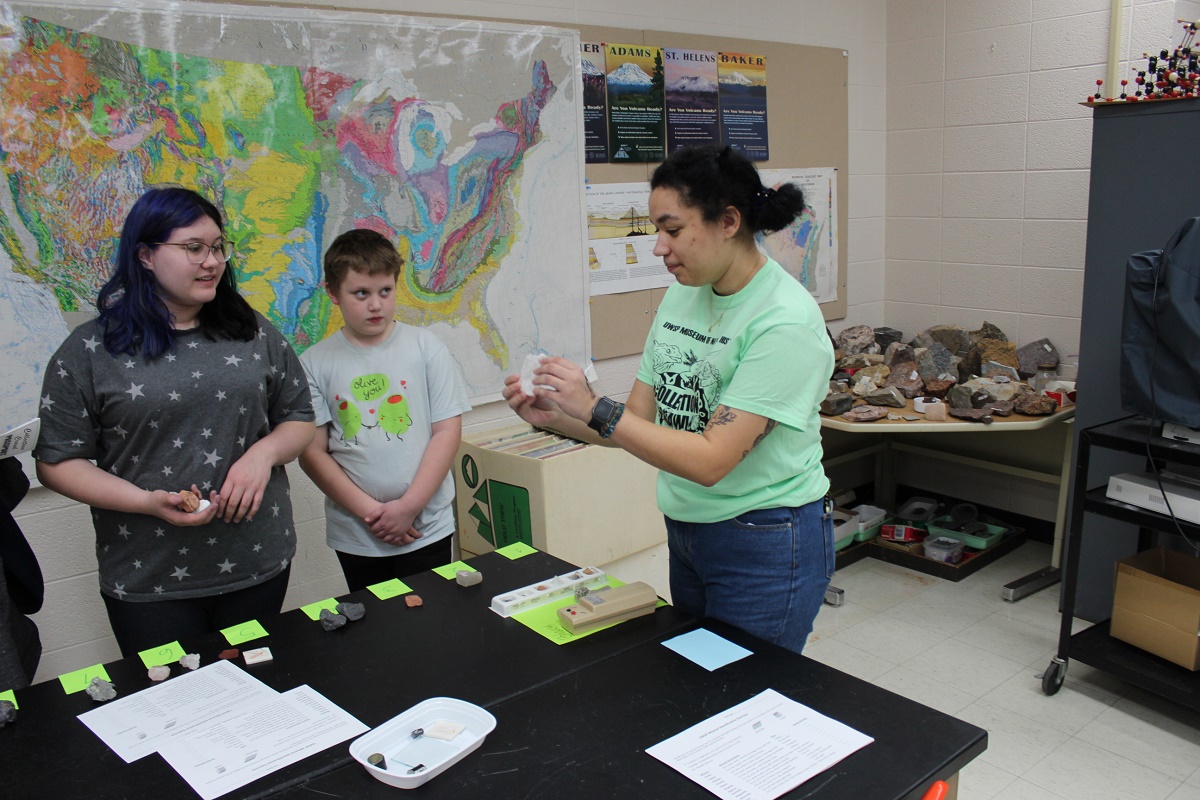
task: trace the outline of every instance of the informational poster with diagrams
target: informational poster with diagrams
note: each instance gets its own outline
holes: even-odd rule
[[[588,270],[590,277],[590,295],[595,296],[665,287],[674,283],[675,279],[666,269],[662,258],[653,254],[657,234],[656,228],[650,221],[648,207],[650,188],[648,183],[620,183],[616,184],[589,184],[587,189],[588,247]]]

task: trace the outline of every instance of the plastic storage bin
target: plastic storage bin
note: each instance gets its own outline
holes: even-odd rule
[[[924,556],[935,561],[953,564],[960,562],[963,558],[964,542],[944,536],[932,537],[925,538],[924,545]]]
[[[949,515],[939,517],[927,524],[927,528],[930,536],[951,538],[962,542],[968,547],[980,550],[986,549],[995,545],[1003,538],[1004,533],[1008,530],[1005,526],[986,523],[980,520],[986,530],[974,533],[967,533],[947,529],[941,526],[954,524],[952,519]]]
[[[854,541],[859,542],[865,541],[878,535],[883,524],[887,521],[888,515],[885,509],[866,504],[861,504],[850,509],[859,513],[858,531],[854,537]]]
[[[843,508],[835,507],[833,511],[835,551],[840,551],[854,542],[859,530],[859,516],[858,512]]]

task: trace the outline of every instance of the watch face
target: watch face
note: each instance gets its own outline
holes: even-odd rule
[[[609,397],[601,397],[594,406],[591,418],[588,423],[589,427],[598,432],[600,432],[609,421],[616,410],[616,405]]]

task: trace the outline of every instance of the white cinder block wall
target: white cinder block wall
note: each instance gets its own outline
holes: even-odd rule
[[[1078,352],[1090,166],[1091,108],[1080,105],[1106,76],[1110,6],[1109,0],[890,0],[887,5],[887,69],[885,321],[909,336],[936,323],[976,327],[992,321],[1020,344],[1048,337],[1071,367]],[[909,456],[898,465],[918,487],[1053,520],[1057,491],[1040,483],[984,473],[964,474],[962,467]],[[1121,77],[1133,78],[1129,57],[1144,68],[1143,54],[1178,42],[1175,2],[1125,1]]]

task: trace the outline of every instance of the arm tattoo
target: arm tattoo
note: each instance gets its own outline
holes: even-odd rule
[[[731,423],[738,417],[735,411],[723,405],[718,405],[714,410],[712,415],[705,428],[706,432],[719,425],[726,425]]]
[[[742,457],[743,461],[749,452],[759,445],[766,437],[778,424],[778,422],[772,419],[767,419],[764,430],[754,441],[749,449],[743,452]]]

